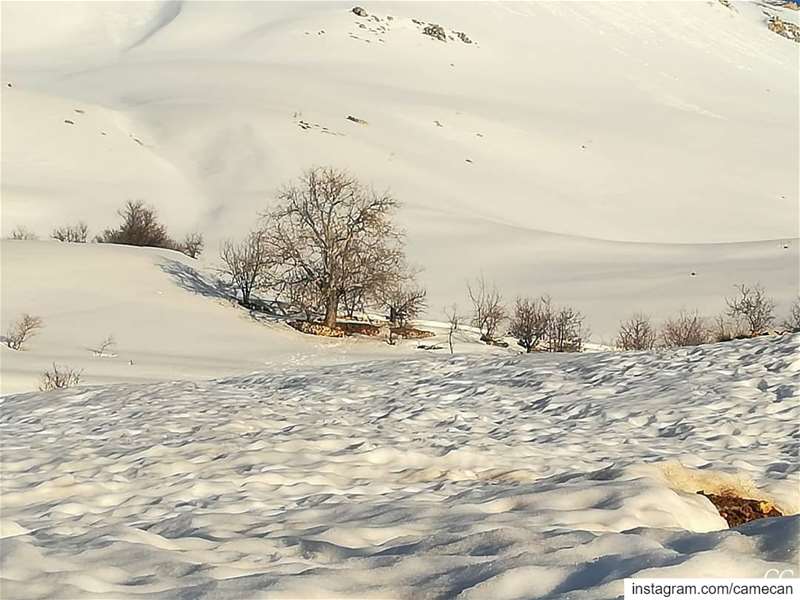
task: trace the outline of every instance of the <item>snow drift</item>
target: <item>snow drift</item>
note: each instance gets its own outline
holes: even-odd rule
[[[622,593],[622,577],[764,576],[768,570],[790,568],[797,560],[798,516],[766,519],[730,531],[709,500],[693,492],[737,480],[790,515],[798,512],[797,424],[800,419],[800,335],[651,353],[505,357],[438,357],[284,372],[268,372],[207,382],[101,386],[7,397],[1,403],[3,588],[12,597],[233,597],[269,592],[271,597],[550,597],[613,598]]]

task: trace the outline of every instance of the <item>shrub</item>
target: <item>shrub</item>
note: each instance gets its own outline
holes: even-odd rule
[[[767,330],[774,320],[775,301],[766,295],[765,289],[759,284],[748,286],[743,283],[735,286],[738,291],[737,295],[731,298],[726,298],[726,303],[728,307],[727,314],[733,319],[741,319],[748,325],[750,335],[756,335]]]
[[[198,232],[195,232],[188,234],[184,237],[183,241],[178,244],[178,249],[184,254],[192,258],[198,258],[204,249],[204,239],[202,234]]]
[[[677,316],[666,320],[662,328],[661,335],[663,344],[667,347],[686,346],[693,346],[703,344],[708,342],[710,333],[706,321],[696,310],[691,312],[684,309],[680,311]]]
[[[627,320],[621,322],[616,343],[618,348],[625,351],[634,350],[651,350],[655,345],[657,334],[655,327],[651,324],[649,316],[643,313],[636,313]]]
[[[540,343],[545,340],[553,320],[553,310],[549,296],[543,296],[537,299],[523,298],[517,298],[511,320],[510,327],[510,334],[517,338],[517,343],[529,353],[538,348]]]
[[[265,286],[268,271],[273,262],[267,243],[265,233],[261,231],[253,231],[244,239],[238,242],[228,240],[221,245],[220,256],[222,263],[221,274],[228,279],[230,284],[241,297],[238,301],[242,306],[251,307],[251,295],[257,288]]]
[[[10,349],[17,350],[23,350],[26,342],[43,326],[43,320],[39,317],[25,313],[14,323],[9,327],[3,340]]]
[[[37,240],[38,236],[33,232],[22,226],[18,226],[10,233],[8,239],[15,240]]]
[[[800,296],[794,300],[791,306],[789,316],[784,320],[783,325],[784,329],[793,332],[800,332]]]
[[[569,306],[563,306],[553,313],[548,330],[548,349],[552,352],[579,352],[583,347],[584,340],[588,333],[584,329],[583,316],[580,312]]]
[[[502,301],[502,297],[494,284],[488,285],[482,274],[473,284],[468,282],[467,289],[469,298],[473,306],[472,324],[481,331],[482,341],[491,342],[496,338],[497,332],[501,324],[506,318],[506,310]]]
[[[111,243],[138,246],[156,247],[171,249],[177,249],[177,244],[170,238],[164,225],[159,222],[155,209],[147,206],[141,201],[128,201],[118,213],[123,221],[117,229],[107,229],[95,239],[100,243]]]
[[[52,231],[51,238],[62,242],[80,243],[84,243],[87,241],[88,233],[88,227],[85,222],[80,222],[74,225],[58,227]]]
[[[62,389],[72,387],[79,384],[83,370],[77,370],[64,366],[60,366],[53,362],[51,369],[44,371],[41,378],[39,389],[41,391],[49,391],[57,389]]]

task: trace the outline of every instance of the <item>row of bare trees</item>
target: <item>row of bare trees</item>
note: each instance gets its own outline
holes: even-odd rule
[[[348,172],[325,167],[314,167],[278,191],[276,207],[261,215],[259,226],[241,240],[223,242],[220,253],[222,271],[243,306],[252,307],[254,292],[266,292],[305,315],[308,321],[319,319],[326,328],[335,328],[340,314],[351,316],[376,307],[386,310],[391,323],[401,326],[418,315],[426,307],[426,291],[415,283],[416,270],[406,263],[403,234],[392,221],[398,201],[389,192],[379,192],[362,184]]]
[[[487,283],[483,274],[474,281],[467,284],[467,294],[472,305],[472,313],[471,324],[480,330],[482,340],[488,343],[497,344],[502,331],[507,331],[526,352],[541,351],[561,352],[568,351],[580,351],[588,335],[588,331],[584,325],[584,316],[572,306],[557,306],[547,294],[537,298],[517,297],[512,311],[508,310],[496,285]]]
[[[197,258],[204,250],[204,239],[201,233],[197,232],[188,233],[182,240],[177,240],[170,236],[165,225],[161,223],[155,209],[139,200],[126,202],[124,206],[118,211],[121,221],[117,227],[108,228],[93,238],[95,242],[138,246],[155,247],[180,251],[190,257]],[[86,243],[89,239],[89,228],[85,222],[81,221],[74,224],[57,227],[51,232],[50,238],[58,241],[73,243]],[[36,240],[39,236],[23,227],[18,227],[10,233],[9,238],[15,240]]]
[[[616,346],[623,350],[648,350],[658,347],[692,346],[712,342],[725,341],[756,336],[767,332],[776,322],[776,302],[767,293],[763,286],[757,283],[752,285],[738,284],[734,295],[725,299],[726,309],[713,319],[705,318],[696,311],[682,310],[676,315],[665,320],[660,330],[645,313],[637,313],[620,323]],[[800,331],[800,297],[791,305],[789,317],[780,324],[780,329],[793,332]]]

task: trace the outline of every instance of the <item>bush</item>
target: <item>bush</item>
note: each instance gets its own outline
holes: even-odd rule
[[[538,348],[540,343],[545,340],[553,320],[553,313],[550,297],[545,295],[538,299],[522,298],[517,298],[511,319],[510,328],[510,334],[517,338],[517,344],[525,349],[529,353]]]
[[[177,249],[177,245],[167,233],[166,227],[158,221],[157,213],[154,208],[146,206],[142,201],[128,201],[118,213],[123,221],[117,229],[107,229],[95,238],[98,243],[111,243],[138,246],[155,247],[171,249]]]
[[[583,347],[583,343],[588,334],[584,329],[583,316],[580,312],[569,306],[564,306],[554,312],[549,325],[547,341],[549,351],[554,352],[580,352]]]
[[[748,326],[750,335],[757,335],[766,331],[775,319],[774,312],[776,304],[774,300],[766,295],[765,289],[759,284],[748,286],[743,283],[735,286],[738,291],[737,295],[731,298],[726,298],[726,303],[728,307],[727,313],[730,318],[743,320]]]
[[[657,333],[655,327],[651,324],[649,316],[643,313],[636,313],[627,320],[621,322],[616,343],[618,348],[625,351],[634,350],[640,351],[653,349],[657,338]]]
[[[38,236],[33,232],[22,226],[18,226],[11,232],[8,239],[15,240],[37,240]]]
[[[241,298],[237,299],[242,306],[251,308],[251,295],[256,289],[266,286],[267,273],[274,261],[269,251],[265,234],[261,231],[253,231],[241,242],[225,241],[222,245],[220,251],[220,257],[222,264],[220,271]]]
[[[502,297],[493,283],[490,288],[482,274],[473,284],[468,282],[467,289],[469,298],[473,306],[472,325],[478,328],[481,332],[482,340],[488,342],[494,341],[501,323],[506,319],[506,310],[502,301]]]
[[[693,346],[703,344],[709,342],[710,331],[705,319],[696,311],[681,310],[677,316],[666,320],[662,328],[661,335],[663,344],[667,347],[688,346]]]
[[[49,391],[59,389],[69,388],[79,384],[83,370],[76,370],[69,367],[56,365],[54,362],[51,369],[43,372],[42,375],[39,388],[40,391]]]
[[[25,313],[18,320],[9,327],[3,340],[10,349],[17,350],[23,350],[26,342],[43,326],[43,320],[39,317]]]
[[[792,332],[800,332],[800,297],[795,299],[790,308],[789,317],[783,321],[783,328]]]
[[[87,241],[88,233],[88,227],[85,222],[80,222],[74,225],[59,227],[53,230],[50,238],[63,242],[80,243],[84,243]]]
[[[198,232],[194,232],[186,235],[181,243],[179,244],[177,249],[186,255],[192,258],[198,258],[204,249],[204,239],[202,234]]]

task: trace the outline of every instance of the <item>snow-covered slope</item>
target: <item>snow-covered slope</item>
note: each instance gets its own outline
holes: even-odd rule
[[[391,347],[377,339],[333,340],[300,334],[281,322],[251,318],[248,313],[230,302],[219,286],[213,266],[172,251],[101,244],[68,244],[40,241],[1,241],[0,250],[1,279],[0,333],[25,312],[44,318],[44,327],[21,352],[0,345],[0,391],[7,393],[36,389],[42,372],[54,362],[83,370],[84,383],[216,377],[244,373],[279,365],[287,369],[304,364],[327,364],[420,354],[415,340]],[[696,308],[711,316],[725,308],[723,298],[737,281],[760,281],[780,300],[779,315],[787,313],[786,301],[796,290],[789,273],[794,267],[793,251],[776,244],[668,246],[573,240],[571,244],[535,247],[525,271],[525,289],[531,293],[550,292],[559,301],[574,302],[585,314],[594,340],[612,342],[619,320],[644,307],[659,321],[683,307]],[[430,307],[433,314],[455,301],[465,314],[469,308],[461,279],[451,273],[442,276],[443,287],[453,295],[432,296]],[[497,239],[492,250],[505,261],[498,274],[512,282],[517,275],[513,258],[520,244],[512,229],[504,239]],[[516,352],[515,345],[506,351],[480,344],[475,334],[465,330],[457,336],[457,353]],[[117,340],[111,356],[97,357],[92,351],[110,334]],[[445,346],[444,324],[433,321],[422,325],[440,336],[426,342]],[[443,252],[430,255],[430,263],[446,274],[449,261]],[[470,262],[481,249],[472,248],[462,254]],[[564,276],[570,269],[578,279]]]
[[[428,268],[423,277],[437,300],[453,295],[453,285],[482,268],[515,294],[537,286],[530,268],[543,258],[579,246],[585,258],[604,248],[596,239],[663,243],[781,241],[798,237],[798,54],[796,44],[767,30],[762,6],[742,2],[729,8],[718,2],[488,3],[366,3],[369,17],[358,17],[343,2],[169,3],[3,3],[3,231],[22,224],[45,234],[55,225],[83,218],[96,230],[113,222],[115,209],[129,197],[154,203],[176,234],[196,228],[206,232],[213,253],[220,238],[244,233],[279,184],[315,162],[346,167],[379,187],[390,187],[402,201],[411,257]],[[424,35],[415,21],[440,23],[452,38],[443,42]],[[618,259],[620,269],[636,271],[640,250],[633,246]],[[563,264],[563,278],[579,278],[594,261]],[[781,275],[796,285],[797,247],[792,248],[793,264],[780,264]],[[736,245],[719,251],[747,259],[761,247]],[[679,247],[688,262],[699,255],[693,247]],[[465,32],[473,43],[460,42],[453,31]],[[365,125],[346,120],[348,114],[368,121]]]
[[[797,565],[798,516],[769,519],[730,531],[709,501],[693,492],[727,487],[774,503],[788,515],[798,512],[797,424],[800,420],[800,335],[651,353],[483,358],[426,356],[419,360],[257,374],[208,382],[105,386],[6,397],[0,405],[2,452],[2,588],[9,597],[155,598],[284,597],[420,597],[511,598],[531,597],[614,598],[622,594],[622,577],[763,576],[769,571]]]

